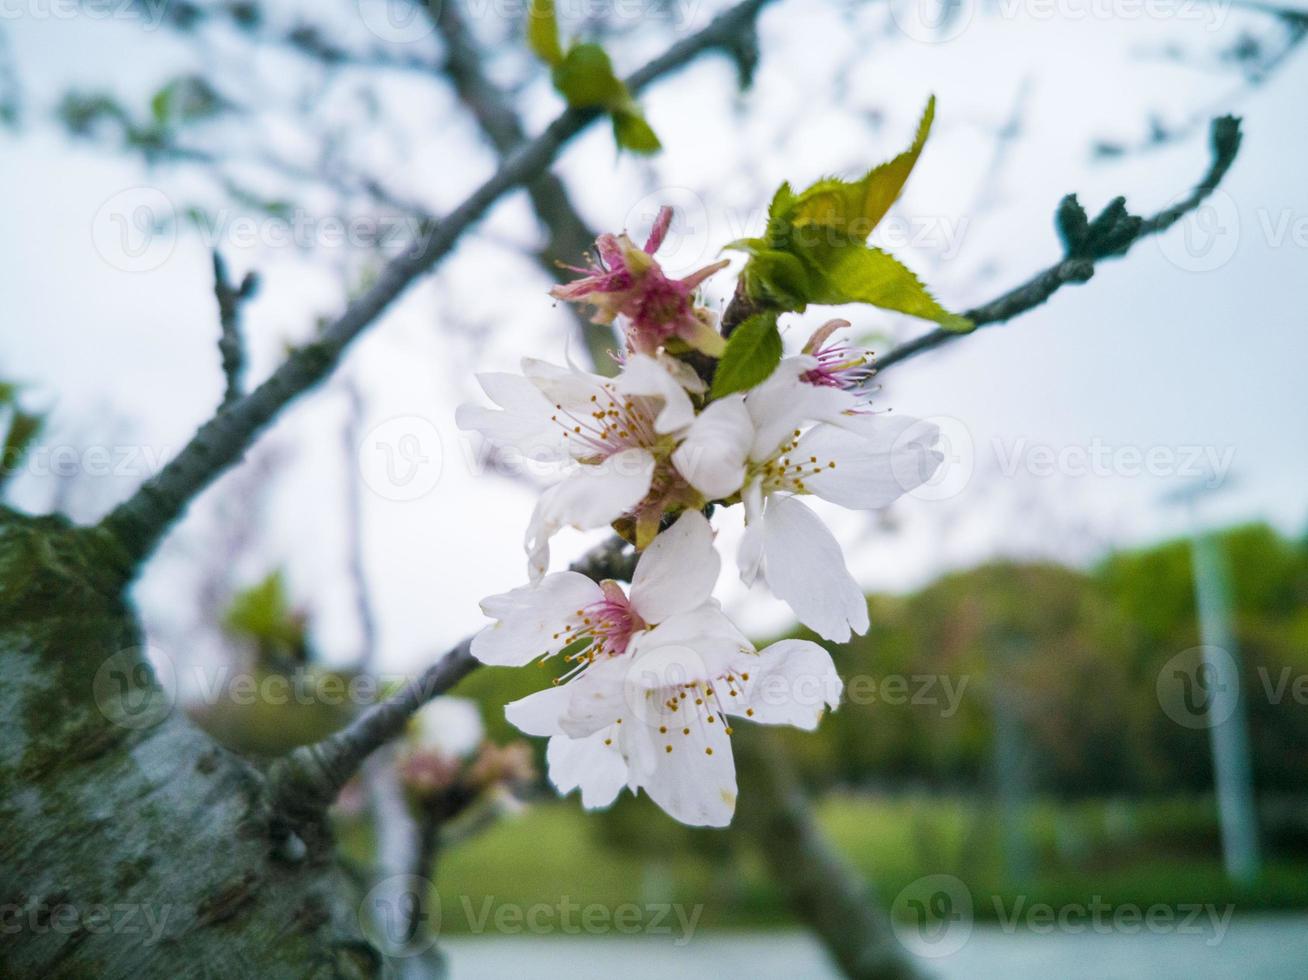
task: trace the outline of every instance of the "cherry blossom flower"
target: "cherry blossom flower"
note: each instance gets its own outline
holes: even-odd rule
[[[660,210],[644,248],[638,248],[626,234],[601,234],[596,241],[596,257],[588,268],[572,268],[584,277],[552,289],[550,295],[568,302],[585,302],[595,308],[594,322],[608,324],[624,316],[627,344],[633,352],[652,354],[674,337],[695,349],[717,358],[726,346],[710,310],[694,305],[694,292],[708,277],[729,265],[728,259],[710,264],[681,279],[669,279],[653,256],[667,235],[673,212],[667,206]]]
[[[580,789],[585,807],[609,806],[624,786],[643,790],[672,817],[691,825],[725,826],[731,820],[737,794],[729,717],[744,717],[763,724],[787,724],[812,730],[826,709],[838,705],[841,685],[827,653],[812,642],[783,641],[758,654],[710,597],[720,564],[706,518],[690,510],[650,545],[637,563],[629,596],[615,581],[597,584],[573,571],[551,574],[535,585],[486,600],[482,609],[498,621],[474,638],[472,653],[486,663],[516,665],[561,655],[571,665],[561,683],[506,706],[506,717],[525,733],[551,738],[547,751],[550,778],[562,793]]]
[[[814,512],[797,498],[808,493],[852,509],[877,510],[929,480],[944,458],[934,447],[939,430],[930,423],[886,413],[869,413],[859,397],[841,387],[807,381],[816,367],[816,357],[804,355],[785,359],[769,379],[751,391],[716,400],[699,415],[672,458],[680,471],[707,499],[728,499],[738,494],[745,506],[746,530],[738,556],[743,581],[750,585],[761,575],[776,596],[789,604],[801,622],[828,640],[844,642],[869,626],[864,592],[847,570],[839,543]]]
[[[525,542],[532,580],[538,580],[548,570],[550,538],[561,528],[596,529],[629,517],[637,547],[644,547],[654,538],[664,514],[701,505],[702,499],[671,463],[671,455],[681,436],[693,422],[695,410],[689,393],[702,393],[703,382],[659,359],[640,353],[629,358],[619,376],[611,379],[577,369],[525,358],[522,375],[502,374],[478,375],[483,388],[498,409],[462,405],[455,418],[461,428],[479,431],[492,442],[535,461],[549,463],[573,462],[565,477],[542,493],[530,519]]]
[[[830,337],[836,331],[851,326],[847,320],[833,319],[818,328],[804,347],[804,354],[812,356],[817,363],[801,375],[801,380],[809,384],[831,387],[847,391],[862,390],[875,371],[871,352],[865,349],[843,341],[830,342]]]

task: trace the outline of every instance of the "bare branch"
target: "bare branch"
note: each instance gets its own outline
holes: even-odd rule
[[[1236,156],[1240,140],[1238,120],[1228,116],[1213,120],[1211,127],[1212,160],[1206,174],[1186,197],[1139,223],[1131,236],[1112,252],[1098,258],[1120,257],[1142,239],[1165,231],[1204,201],[1220,183]],[[1042,304],[1066,283],[1084,283],[1092,277],[1097,259],[1073,254],[1061,260],[1012,290],[963,314],[978,327],[1003,323]],[[879,372],[926,351],[936,348],[966,334],[938,328],[891,350],[876,363]]]
[[[567,109],[538,136],[511,152],[497,172],[412,246],[385,266],[374,286],[350,304],[340,318],[325,328],[319,339],[298,349],[261,385],[204,424],[181,452],[132,496],[106,516],[99,526],[114,535],[125,549],[133,570],[140,565],[193,498],[241,456],[261,430],[289,403],[329,375],[348,346],[417,279],[447,255],[464,232],[483,217],[505,193],[538,177],[568,141],[601,115],[594,109]],[[768,0],[743,0],[698,32],[679,41],[626,80],[633,93],[686,65],[701,53],[728,45],[740,29],[751,23]]]
[[[483,133],[503,159],[526,141],[527,135],[508,97],[483,71],[481,54],[454,0],[448,0],[433,10],[432,4],[423,7],[431,15],[447,47],[444,72]],[[563,183],[555,174],[546,171],[525,186],[537,216],[548,232],[548,240],[535,256],[542,269],[559,283],[568,278],[560,263],[577,263],[582,254],[592,246],[596,236],[575,208]],[[570,305],[580,335],[597,370],[604,374],[612,373],[616,365],[608,355],[616,343],[612,328],[593,324]]]
[[[257,289],[258,281],[256,274],[250,271],[238,286],[233,286],[229,278],[225,262],[216,250],[213,255],[214,289],[220,316],[220,329],[219,348],[223,373],[226,380],[225,392],[219,409],[224,411],[244,395],[243,379],[246,363],[246,354],[241,322],[242,305],[253,296]]]

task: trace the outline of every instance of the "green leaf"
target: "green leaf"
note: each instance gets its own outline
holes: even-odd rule
[[[0,450],[0,485],[4,484],[18,469],[29,447],[39,434],[45,422],[44,416],[28,413],[14,407],[3,446]]]
[[[711,393],[713,398],[718,398],[733,392],[747,390],[761,383],[775,370],[782,356],[782,343],[777,324],[777,313],[757,313],[739,324],[731,335],[716,370]]]
[[[631,103],[631,97],[624,83],[615,75],[611,61],[601,46],[591,43],[575,44],[554,68],[553,81],[555,87],[573,108],[600,107],[611,109],[628,107]]]
[[[662,147],[658,138],[637,107],[633,106],[615,109],[612,116],[615,140],[619,147],[640,154],[653,154],[659,152]]]
[[[788,220],[797,228],[814,225],[832,229],[852,239],[865,240],[899,196],[923,149],[934,117],[935,99],[931,96],[921,118],[914,140],[910,148],[889,161],[871,169],[860,180],[852,181],[830,178],[818,182],[796,196],[788,211]]]
[[[531,0],[528,11],[528,19],[526,33],[529,47],[541,60],[552,67],[559,65],[564,59],[564,53],[560,43],[557,19],[553,0]]]
[[[938,323],[947,329],[962,332],[972,329],[972,323],[965,318],[948,312],[934,299],[914,273],[889,254],[876,248],[854,243],[839,246],[821,245],[806,249],[804,254],[813,271],[814,288],[807,298],[813,303],[836,305],[859,302],[915,316]]]

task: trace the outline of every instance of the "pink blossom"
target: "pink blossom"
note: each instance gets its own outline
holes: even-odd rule
[[[635,352],[653,354],[673,337],[706,354],[720,356],[726,343],[716,329],[713,313],[694,304],[694,294],[701,282],[730,263],[724,260],[708,265],[679,280],[668,277],[653,256],[665,238],[673,216],[671,208],[661,208],[644,248],[639,250],[627,235],[602,234],[596,241],[597,256],[587,268],[570,267],[584,277],[552,289],[550,295],[568,302],[586,302],[595,309],[594,322],[610,324],[619,316],[624,317],[628,346]]]

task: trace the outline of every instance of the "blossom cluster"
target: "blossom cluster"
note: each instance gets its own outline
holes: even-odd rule
[[[472,653],[486,665],[522,666],[538,661],[566,666],[552,686],[507,706],[507,718],[526,734],[548,737],[549,776],[561,792],[579,789],[585,807],[608,806],[623,788],[642,789],[669,814],[686,824],[724,826],[735,812],[736,784],[730,741],[734,719],[814,730],[825,710],[839,704],[842,684],[826,649],[811,641],[785,640],[758,651],[712,598],[721,566],[709,517],[717,508],[742,504],[746,528],[735,559],[746,585],[761,580],[806,626],[828,641],[843,642],[868,628],[867,603],[833,534],[801,498],[810,495],[857,510],[880,508],[929,479],[941,461],[934,426],[869,407],[870,353],[832,338],[847,323],[832,320],[817,331],[800,354],[782,359],[765,380],[747,390],[712,398],[712,367],[725,348],[715,314],[698,303],[697,288],[727,263],[714,263],[680,280],[667,276],[654,257],[673,216],[665,207],[642,249],[625,234],[600,236],[592,265],[552,295],[593,307],[595,322],[619,325],[625,342],[614,378],[526,358],[520,374],[480,374],[479,381],[494,407],[462,405],[457,423],[505,449],[566,464],[566,475],[541,493],[526,532],[529,584],[481,603],[492,623],[473,640]],[[562,528],[596,529],[611,526],[640,553],[629,588],[571,571],[549,572],[551,538]]]

